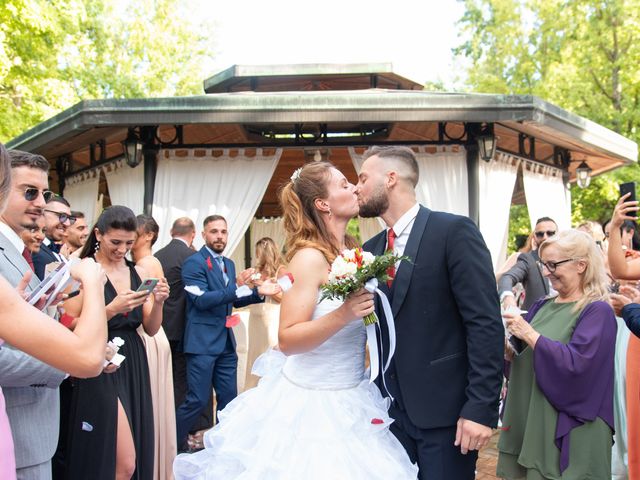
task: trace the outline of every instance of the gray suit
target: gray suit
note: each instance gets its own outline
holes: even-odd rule
[[[59,427],[59,400],[58,387],[65,377],[64,373],[4,343],[0,350],[0,382],[5,398],[6,406],[14,441],[18,479],[47,479],[51,477],[50,461],[56,449]],[[30,266],[6,236],[0,233],[0,273],[9,283],[16,286]],[[32,289],[40,283],[34,273],[28,288]]]
[[[513,267],[503,274],[498,283],[498,292],[510,291],[518,283],[522,283],[525,289],[525,298],[522,307],[523,310],[528,310],[535,301],[549,294],[549,284],[547,279],[543,276],[542,271],[538,265],[539,257],[536,251],[519,254],[516,264]]]

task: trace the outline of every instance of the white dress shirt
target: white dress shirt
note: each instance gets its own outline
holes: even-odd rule
[[[19,235],[9,226],[5,223],[0,221],[0,231],[10,242],[16,249],[21,255],[24,250],[25,245]]]
[[[415,203],[412,207],[403,214],[392,227],[396,236],[394,243],[393,253],[399,256],[403,256],[416,217],[420,207],[418,203]],[[396,270],[399,266],[399,261],[396,265]],[[387,230],[387,240],[388,238],[388,229]]]

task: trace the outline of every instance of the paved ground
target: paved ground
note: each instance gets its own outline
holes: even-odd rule
[[[500,478],[495,475],[498,452],[496,446],[499,434],[499,431],[495,431],[487,447],[481,450],[479,454],[479,458],[477,464],[477,471],[476,480],[494,480]]]

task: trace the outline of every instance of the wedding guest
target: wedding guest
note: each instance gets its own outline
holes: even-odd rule
[[[193,221],[187,217],[180,217],[174,221],[170,232],[172,239],[166,246],[157,251],[155,255],[160,262],[170,287],[170,294],[164,305],[163,312],[163,327],[168,338],[171,350],[175,409],[184,401],[187,391],[186,368],[186,359],[182,348],[186,311],[186,296],[182,279],[182,267],[185,260],[195,253],[193,242],[196,233]],[[204,448],[202,441],[202,434],[213,426],[213,391],[211,391],[206,405],[190,431],[188,438],[188,448],[198,450]]]
[[[496,278],[496,282],[498,282],[503,274],[511,269],[516,264],[517,260],[522,253],[527,253],[533,250],[537,249],[537,244],[535,241],[535,236],[533,232],[528,235],[516,236],[516,243],[517,251],[511,254],[502,266],[497,270],[495,274]],[[521,241],[518,247],[518,237],[524,237],[524,241]]]
[[[26,261],[13,246],[6,246],[3,255],[10,257],[27,274],[15,285],[9,284],[16,279],[6,272],[0,263],[0,338],[10,343],[17,350],[0,347],[2,361],[11,364],[7,359],[13,357],[22,362],[19,367],[25,370],[36,363],[26,355],[31,355],[46,363],[80,377],[95,375],[100,371],[104,357],[104,346],[106,338],[105,312],[103,306],[102,284],[105,272],[93,262],[89,260],[73,267],[71,271],[72,277],[81,283],[85,291],[86,311],[78,320],[78,329],[74,332],[70,332],[36,308],[29,305],[20,296],[20,292],[28,292],[32,273]],[[0,388],[0,479],[11,480],[17,478],[12,437],[5,409],[5,401]],[[13,188],[21,183],[14,184],[12,180],[12,169],[9,156],[4,146],[0,142],[0,214],[5,222],[4,211]],[[40,374],[34,369],[31,373],[33,381]],[[30,478],[47,478],[46,469],[40,477],[34,475]],[[15,188],[13,193],[25,194],[20,188]],[[26,173],[22,170],[18,170],[19,177]],[[41,197],[41,190],[35,196]],[[17,206],[14,199],[13,208]],[[19,404],[14,407],[20,409]]]
[[[282,298],[282,292],[266,298],[264,303],[253,304],[248,307],[250,312],[249,325],[247,359],[247,368],[244,385],[244,390],[255,387],[259,381],[259,377],[252,374],[252,367],[256,359],[268,349],[277,345],[277,337],[280,309],[279,305]],[[260,278],[256,281],[261,282],[268,280],[275,281],[285,273],[284,262],[276,243],[269,237],[264,237],[255,242],[255,266],[256,273]]]
[[[147,334],[154,335],[161,326],[163,304],[169,292],[165,279],[161,277],[153,291],[137,290],[149,274],[143,269],[127,261],[125,257],[136,240],[138,227],[136,217],[128,207],[112,205],[101,213],[80,254],[81,258],[93,257],[105,269],[108,279],[104,289],[109,339],[119,338],[124,341],[118,353],[126,358],[117,370],[106,372],[93,379],[78,380],[73,390],[73,395],[67,458],[67,479],[87,478],[108,480],[123,479],[149,480],[153,478],[154,452],[150,446],[154,441],[153,416],[148,363],[143,343],[136,329],[142,324]],[[82,292],[76,297],[67,301],[66,310],[73,318],[81,313]]]
[[[285,273],[284,262],[279,250],[274,240],[269,237],[263,237],[256,242],[255,247],[255,267],[256,273],[260,274],[260,280],[263,281],[270,279],[275,280]],[[282,297],[282,293],[269,297],[268,301],[280,303]]]
[[[45,238],[38,253],[33,256],[34,267],[36,275],[42,280],[45,276],[45,267],[50,263],[63,261],[63,257],[60,253],[60,249],[66,233],[66,229],[76,221],[75,217],[71,215],[70,204],[66,199],[58,195],[52,195],[47,202],[47,204],[43,210],[43,214],[45,221]]]
[[[202,235],[206,245],[184,262],[182,273],[187,299],[187,310],[184,341],[184,349],[187,359],[187,376],[188,390],[185,400],[176,411],[178,448],[182,449],[192,428],[207,402],[212,388],[216,391],[216,407],[219,412],[237,395],[237,364],[236,343],[232,328],[232,309],[264,301],[264,296],[278,293],[277,285],[266,283],[254,289],[246,296],[238,296],[235,263],[222,255],[228,242],[227,220],[219,215],[210,215],[204,219]],[[247,269],[240,273],[239,278],[247,284],[254,270]]]
[[[509,388],[498,447],[497,475],[506,479],[534,478],[555,479],[611,478],[611,461],[613,428],[614,354],[617,326],[613,310],[608,303],[607,279],[601,254],[590,236],[576,230],[567,230],[549,238],[539,248],[541,266],[557,295],[544,298],[532,305],[525,319],[517,314],[504,313],[509,332],[521,341],[522,353],[512,358]]]
[[[57,415],[59,407],[58,388],[66,374],[16,349],[9,343],[0,350],[0,384],[4,389],[7,411],[12,426],[15,445],[16,464],[19,478],[38,479],[48,479],[51,474],[51,459],[56,447],[59,427]],[[23,230],[37,227],[37,222],[46,206],[46,200],[53,195],[48,189],[48,174],[49,164],[44,157],[26,152],[12,150],[8,152],[11,164],[11,184],[6,207],[2,214],[0,224],[0,274],[14,287],[18,285],[25,275],[29,274],[28,291],[35,289],[40,282],[33,273],[33,261],[20,236]]]
[[[73,253],[80,250],[84,245],[89,235],[89,230],[84,213],[79,211],[71,211],[71,217],[76,218],[75,222],[68,226],[65,232],[64,241],[60,251],[61,254],[67,258]]]
[[[154,480],[172,479],[172,464],[177,452],[176,439],[176,426],[173,384],[171,371],[172,367],[171,351],[169,342],[161,325],[154,337],[147,335],[141,325],[138,330],[146,349],[149,371],[153,411],[155,441],[154,464]],[[159,226],[152,216],[145,215],[137,215],[138,236],[131,250],[131,255],[137,266],[141,267],[151,278],[164,278],[165,276],[161,263],[152,253],[152,247],[158,238]]]
[[[619,199],[614,209],[611,220],[605,227],[605,232],[608,236],[609,244],[607,253],[611,275],[622,284],[626,281],[634,282],[640,280],[640,258],[630,253],[632,244],[632,229],[637,217],[638,201],[627,201],[628,194]],[[629,478],[633,479],[640,478],[640,403],[638,399],[640,395],[640,338],[631,334],[628,341],[626,360],[626,403],[627,425],[627,454]],[[629,319],[629,311],[627,311],[627,319]]]
[[[31,228],[25,229],[20,233],[20,236],[30,254],[32,255],[39,252],[42,243],[45,237],[44,226],[44,217],[40,216],[36,221],[36,226]]]
[[[503,309],[517,306],[516,300],[513,291],[514,286],[520,283],[524,286],[525,294],[522,304],[522,309],[527,310],[536,300],[550,293],[548,280],[543,275],[537,263],[539,259],[537,249],[533,249],[532,251],[519,255],[515,265],[510,269],[502,274],[498,283],[498,291],[500,295],[500,299]],[[542,217],[536,221],[534,230],[535,242],[539,245],[546,239],[556,234],[558,230],[557,224],[550,217]]]

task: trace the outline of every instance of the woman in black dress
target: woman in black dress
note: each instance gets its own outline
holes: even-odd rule
[[[152,294],[135,291],[146,277],[145,272],[124,258],[137,238],[137,219],[129,207],[113,206],[104,210],[98,220],[81,253],[81,258],[92,257],[101,264],[108,278],[105,288],[105,295],[109,341],[119,336],[124,342],[119,351],[126,358],[119,368],[109,365],[101,375],[91,379],[76,380],[74,384],[69,429],[68,456],[66,478],[71,479],[89,478],[110,480],[121,479],[151,480],[153,475],[154,450],[153,415],[148,366],[144,346],[136,330],[142,324],[146,334],[153,336],[161,326],[163,301],[168,297],[169,289],[165,279],[160,279]],[[66,304],[67,313],[76,317],[80,312],[72,307],[82,303],[77,300],[73,305]]]

